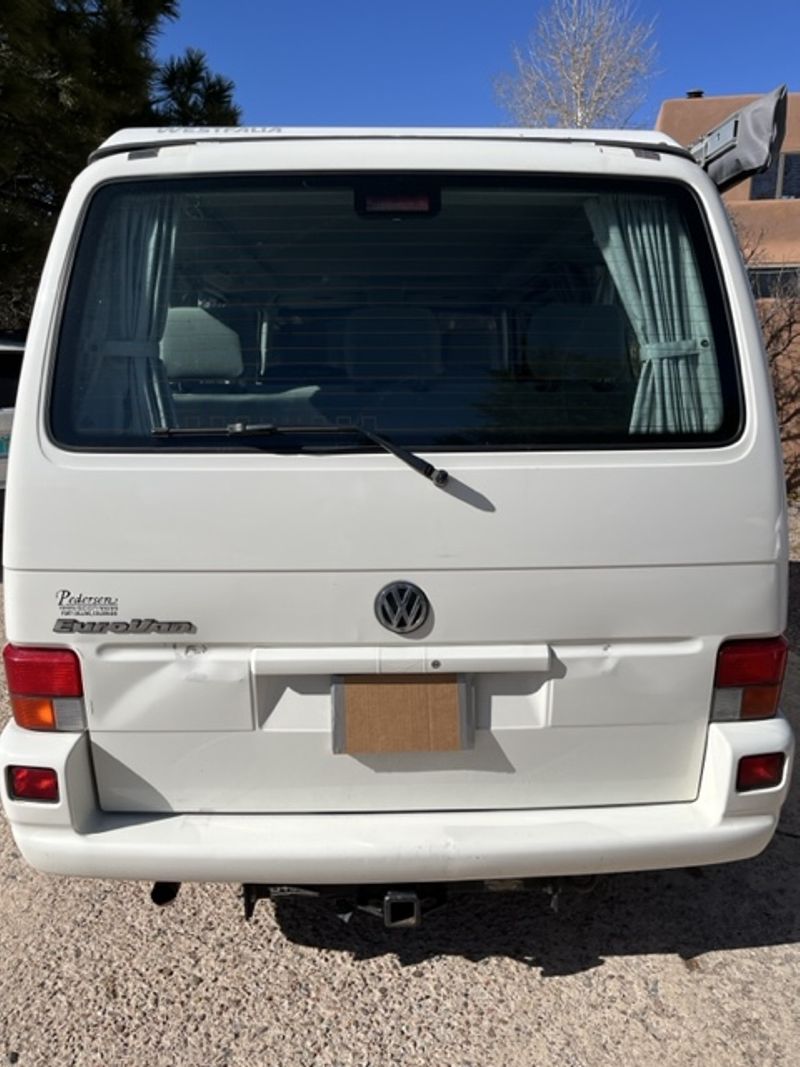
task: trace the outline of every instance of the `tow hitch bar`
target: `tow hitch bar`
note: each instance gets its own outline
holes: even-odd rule
[[[538,892],[548,897],[550,910],[557,912],[564,902],[568,907],[571,898],[593,892],[599,878],[592,876],[557,879],[502,879],[443,884],[431,883],[395,887],[375,885],[273,886],[261,884],[243,884],[242,892],[245,920],[251,920],[257,902],[261,899],[275,900],[300,897],[324,899],[330,902],[341,920],[347,924],[357,910],[381,919],[386,929],[415,929],[420,927],[424,916],[446,904],[448,900],[464,894]]]
[[[323,898],[329,900],[342,921],[348,924],[355,911],[362,911],[381,919],[387,929],[419,928],[424,915],[444,905],[447,899],[447,892],[438,888],[424,887],[422,894],[412,887],[395,889],[377,886],[326,886],[308,887],[244,884],[242,888],[245,920],[251,919],[257,902],[261,899],[279,899],[303,897]]]

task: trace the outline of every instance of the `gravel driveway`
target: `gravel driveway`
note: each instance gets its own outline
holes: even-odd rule
[[[464,898],[428,918],[421,931],[388,931],[361,915],[348,926],[310,902],[259,903],[252,923],[245,924],[235,886],[185,886],[174,904],[159,910],[149,904],[149,885],[57,879],[38,875],[20,861],[4,819],[0,819],[0,1062],[25,1067],[215,1065],[445,1065],[449,1067],[646,1065],[796,1065],[800,1060],[797,994],[800,975],[800,790],[795,783],[778,836],[763,856],[748,862],[699,870],[616,876],[591,895],[562,895],[557,913],[545,894]],[[800,658],[793,658],[788,690],[788,714],[800,721]],[[799,562],[792,567],[794,605],[800,607]],[[793,611],[791,631],[797,650],[800,627]]]

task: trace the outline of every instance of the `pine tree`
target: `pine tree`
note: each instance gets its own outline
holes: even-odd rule
[[[160,125],[167,121],[187,125],[203,123],[235,125],[240,114],[233,102],[233,83],[209,72],[204,55],[192,50],[160,67],[153,50],[164,21],[178,18],[178,0],[3,0],[0,9],[0,330],[19,329],[27,323],[43,259],[59,209],[74,177],[83,166],[89,153],[114,130],[125,126]]]
[[[233,101],[234,85],[232,81],[209,71],[205,54],[197,49],[189,48],[183,56],[170,58],[157,73],[153,98],[154,114],[162,125],[186,126],[199,125],[237,125],[240,117],[240,111]]]

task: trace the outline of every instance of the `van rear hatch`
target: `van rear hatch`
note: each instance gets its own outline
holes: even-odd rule
[[[743,437],[742,386],[721,275],[699,198],[679,182],[591,177],[470,176],[422,171],[402,174],[164,177],[108,183],[94,192],[78,242],[60,324],[38,490],[60,520],[57,549],[40,529],[15,558],[51,558],[47,572],[11,565],[18,634],[46,615],[55,642],[80,652],[97,792],[107,812],[288,812],[574,807],[692,801],[699,788],[718,645],[725,635],[771,633],[780,628],[780,485],[755,437]],[[439,486],[415,469],[414,456],[448,475]]]

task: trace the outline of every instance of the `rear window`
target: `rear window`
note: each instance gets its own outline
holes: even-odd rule
[[[740,424],[739,395],[726,309],[703,220],[689,191],[672,184],[553,179],[459,178],[422,174],[402,176],[183,179],[109,184],[94,194],[79,241],[62,317],[51,399],[51,430],[55,440],[69,447],[151,450],[333,447],[372,448],[352,427],[367,428],[411,447],[476,450],[697,445],[730,441]],[[226,430],[256,426],[280,428],[259,438]]]

